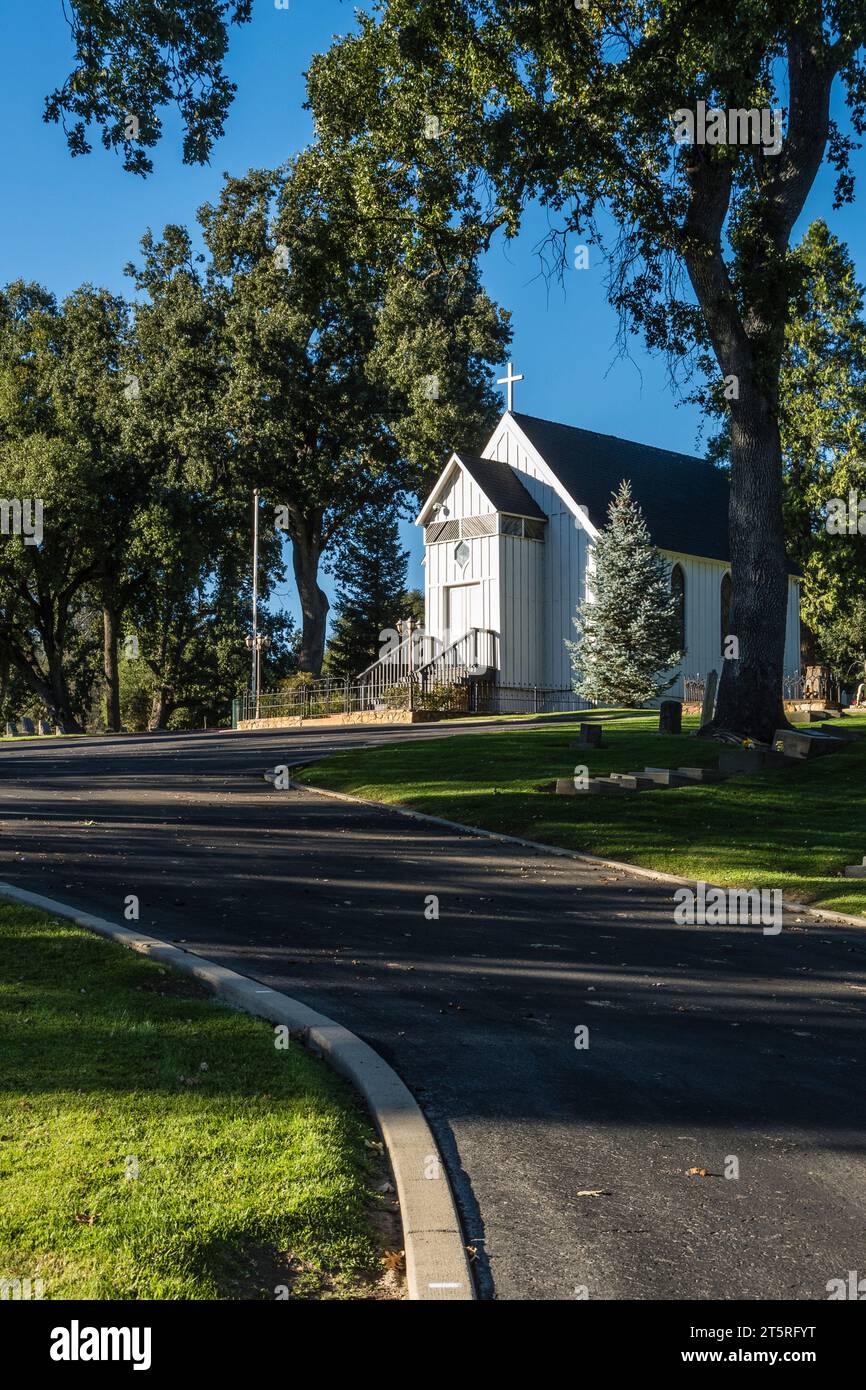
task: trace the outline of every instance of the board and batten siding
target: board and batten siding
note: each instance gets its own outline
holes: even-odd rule
[[[527,490],[549,517],[544,545],[541,606],[543,618],[541,626],[542,638],[536,675],[525,682],[554,689],[570,689],[572,682],[571,662],[565,642],[575,638],[573,619],[578,600],[584,596],[588,535],[565,501],[546,480],[536,461],[510,429],[506,420],[484,455],[509,464],[520,472],[522,481]]]
[[[721,586],[724,575],[730,570],[724,562],[695,557],[681,552],[662,551],[670,570],[678,563],[684,573],[685,629],[685,655],[675,681],[666,694],[675,698],[684,696],[683,676],[704,677],[713,669],[720,674],[722,659],[721,606]]]
[[[498,538],[500,545],[500,683],[509,686],[532,686],[543,683],[538,676],[542,668],[545,612],[545,558],[547,542],[500,534]]]
[[[730,572],[730,567],[722,561],[710,560],[681,553],[664,551],[663,555],[671,568],[677,563],[682,567],[685,581],[686,654],[678,675],[668,694],[674,698],[683,696],[683,676],[705,676],[714,668],[720,675],[723,659],[721,620],[721,587],[724,576]],[[789,580],[784,661],[785,677],[793,676],[800,668],[799,599],[799,583],[793,576]]]

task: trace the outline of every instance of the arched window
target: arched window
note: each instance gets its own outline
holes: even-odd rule
[[[678,617],[678,644],[681,651],[685,651],[686,645],[685,580],[684,571],[678,563],[673,566],[670,579],[671,592],[676,602]]]
[[[727,639],[730,634],[730,619],[732,588],[731,574],[727,571],[721,580],[720,595],[720,650],[724,655]]]

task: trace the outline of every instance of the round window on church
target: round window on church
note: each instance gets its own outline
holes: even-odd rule
[[[454,554],[455,561],[458,567],[462,569],[467,565],[470,558],[470,548],[465,542],[461,541],[455,549]]]

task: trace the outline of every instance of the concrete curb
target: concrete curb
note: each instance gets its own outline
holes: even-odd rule
[[[607,868],[679,887],[697,888],[699,881],[668,874],[625,862],[606,859],[586,852],[582,852],[476,827],[415,811],[398,804],[374,801],[328,790],[290,779],[291,788],[381,810],[390,811],[407,818],[440,826],[473,836],[519,846],[549,855],[573,859],[600,868]],[[792,901],[782,897],[783,909],[790,913],[813,916],[830,923],[866,929],[866,917],[859,917]],[[309,759],[293,766],[306,765],[313,759]],[[717,886],[705,881],[707,887]]]
[[[386,1145],[395,1179],[403,1227],[409,1299],[417,1301],[467,1301],[475,1297],[461,1228],[443,1162],[430,1129],[416,1101],[396,1072],[366,1043],[333,1020],[278,991],[184,949],[80,911],[65,904],[0,881],[0,898],[44,910],[194,977],[231,1007],[301,1033],[304,1045],[352,1082],[363,1096]]]

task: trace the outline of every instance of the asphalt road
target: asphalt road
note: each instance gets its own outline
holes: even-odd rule
[[[502,845],[311,794],[270,790],[262,770],[336,747],[394,737],[440,737],[454,729],[137,737],[4,746],[0,751],[0,878],[120,921],[127,894],[141,898],[141,927],[280,988],[347,1024],[386,1056],[413,1089],[438,1136],[458,1197],[481,1296],[505,1299],[617,1299],[827,1299],[827,1281],[866,1270],[866,1086],[866,933],[793,920],[779,937],[752,927],[675,926],[672,889],[636,877]],[[428,894],[439,899],[439,920],[424,916]],[[589,1047],[575,1047],[575,1029],[589,1027]]]

